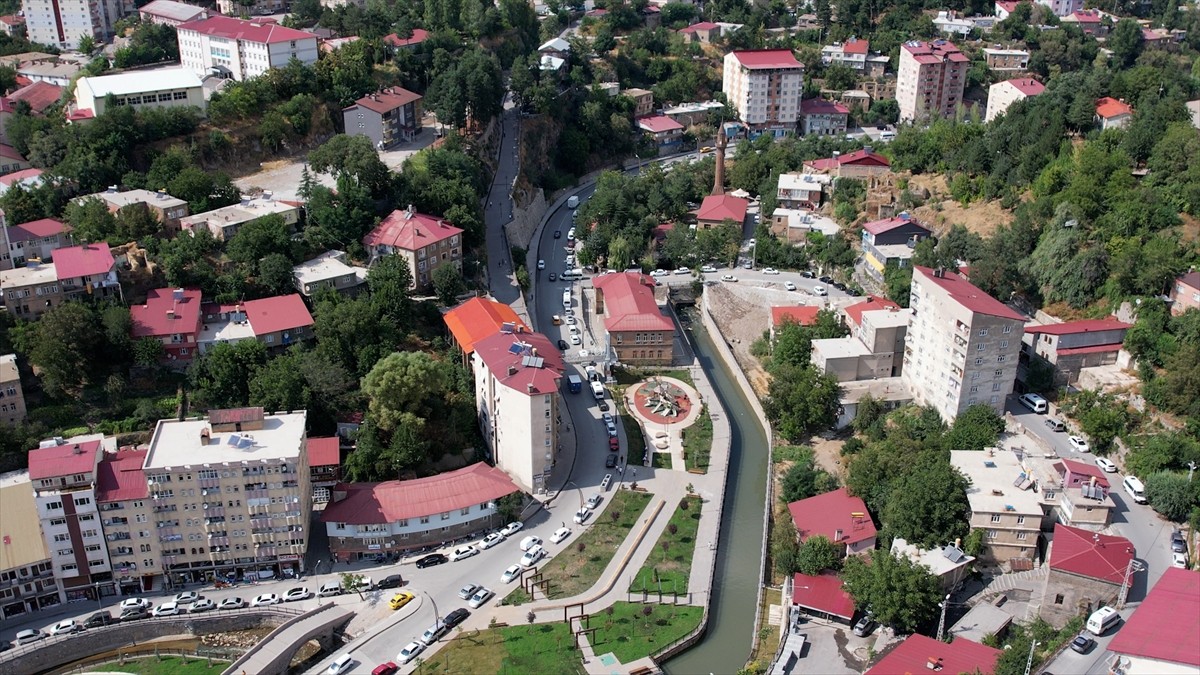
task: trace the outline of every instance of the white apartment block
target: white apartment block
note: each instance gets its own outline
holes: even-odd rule
[[[215,16],[204,20],[178,25],[177,37],[182,64],[202,77],[212,74],[225,75],[239,81],[260,75],[273,68],[284,67],[293,57],[306,64],[316,63],[318,56],[318,37],[314,34],[285,27],[277,24],[242,20],[221,16]]]
[[[996,83],[990,86],[985,117],[985,122],[990,122],[1004,113],[1014,104],[1018,101],[1041,94],[1044,90],[1044,86],[1036,80],[1028,78],[1019,78]]]
[[[113,32],[113,24],[122,16],[121,3],[117,0],[22,0],[21,7],[26,20],[27,37],[31,42],[53,46],[70,51],[78,48],[80,39],[86,36],[101,42]]]
[[[921,122],[952,116],[961,104],[967,73],[970,65],[969,58],[953,44],[943,39],[930,42],[912,41],[903,44],[900,53],[896,95],[899,105],[901,122]]]
[[[731,105],[738,111],[739,118],[749,127],[752,133],[769,133],[778,137],[795,131],[800,117],[800,103],[803,91],[804,68],[790,49],[748,50],[730,52],[724,56],[722,89]]]
[[[279,575],[286,571],[301,572],[307,547],[312,495],[306,445],[306,412],[265,415],[262,407],[210,411],[208,419],[160,420],[151,439],[143,468],[148,482],[155,522],[151,523],[159,541],[163,568],[172,583],[211,581],[216,575],[242,577],[267,572]]]
[[[1023,316],[976,287],[957,273],[914,266],[910,297],[911,318],[904,350],[902,377],[917,403],[935,408],[948,423],[972,404],[987,404],[1002,416],[1006,397],[1011,391],[1015,380],[1025,321]]]
[[[1043,5],[1051,10],[1057,17],[1064,17],[1072,14],[1077,11],[1082,10],[1084,6],[1083,0],[1036,0],[1037,4]]]

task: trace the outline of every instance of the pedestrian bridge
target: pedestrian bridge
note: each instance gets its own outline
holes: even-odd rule
[[[287,672],[292,658],[302,645],[315,638],[320,642],[322,649],[333,649],[334,633],[347,623],[354,613],[335,604],[322,604],[312,611],[289,620],[281,625],[224,671],[223,675],[239,675],[243,673],[252,673],[256,675],[282,675]]]

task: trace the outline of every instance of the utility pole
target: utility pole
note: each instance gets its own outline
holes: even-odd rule
[[[1035,648],[1040,644],[1038,641],[1033,641],[1031,645],[1029,654],[1025,670],[1023,675],[1030,675]]]
[[[1117,609],[1124,609],[1127,598],[1132,576],[1136,572],[1141,572],[1145,567],[1135,559],[1131,558],[1126,569],[1122,586],[1119,592],[1116,605]]]
[[[944,633],[947,609],[949,604],[950,594],[947,594],[941,604],[941,612],[937,637],[937,641],[941,642],[944,637]]]

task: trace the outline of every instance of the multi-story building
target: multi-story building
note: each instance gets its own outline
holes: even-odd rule
[[[284,67],[293,57],[306,65],[316,62],[319,54],[317,35],[273,23],[249,21],[222,16],[214,16],[207,19],[177,25],[179,51],[182,64],[202,77],[216,73],[241,81],[264,73],[273,68]]]
[[[1171,303],[1171,313],[1177,317],[1190,309],[1200,310],[1200,272],[1193,269],[1173,280],[1168,296]]]
[[[832,157],[805,161],[802,169],[805,174],[825,175],[834,178],[848,178],[867,179],[890,172],[890,163],[887,158],[874,152],[873,147],[867,146],[862,149],[844,154],[834,151]]]
[[[157,108],[194,107],[202,113],[208,108],[200,78],[192,69],[180,67],[152,70],[143,70],[92,77],[82,77],[77,80],[74,98],[75,110],[91,110],[96,117],[107,112],[110,99],[115,106],[132,106],[136,111]]]
[[[160,543],[163,570],[169,575],[168,583],[188,583],[213,580],[217,576],[255,577],[260,571],[280,576],[284,571],[303,572],[312,500],[305,434],[306,412],[266,415],[261,407],[210,411],[207,419],[160,420],[153,433],[143,467],[155,520],[153,530]]]
[[[952,116],[961,103],[970,60],[953,44],[943,39],[930,42],[914,41],[906,42],[901,46],[898,71],[896,96],[900,110],[900,122],[922,122]]]
[[[1061,24],[1074,24],[1086,35],[1098,38],[1107,36],[1110,26],[1103,21],[1107,14],[1097,9],[1085,10],[1081,8],[1062,16]]]
[[[25,421],[27,411],[18,367],[15,354],[0,355],[0,422],[12,425]]]
[[[1039,494],[1032,487],[1032,473],[1017,455],[1007,450],[968,451],[952,450],[950,460],[952,465],[970,480],[967,496],[971,511],[970,527],[985,532],[984,545],[981,557],[993,563],[1001,563],[1017,558],[1032,560],[1036,556],[1043,519],[1045,514]]]
[[[462,352],[464,363],[469,366],[476,342],[498,333],[505,332],[517,334],[527,333],[531,330],[509,305],[501,303],[489,298],[475,297],[460,304],[444,314],[443,319],[450,333],[451,341]]]
[[[114,595],[116,591],[95,495],[97,467],[100,456],[106,449],[115,450],[115,441],[97,434],[66,439],[57,438],[41,442],[40,447],[29,452],[29,471],[42,532],[51,557],[54,573],[64,590],[68,601],[86,598],[97,600],[103,595]]]
[[[416,212],[410,204],[406,210],[394,210],[363,238],[362,242],[369,252],[372,261],[383,255],[399,255],[405,258],[411,271],[415,288],[426,289],[430,287],[434,270],[445,265],[451,265],[461,273],[462,268],[463,230],[440,218]]]
[[[177,27],[181,24],[209,18],[211,11],[207,8],[171,0],[154,0],[138,9],[139,17],[144,23],[154,23]]]
[[[24,266],[29,260],[42,261],[51,258],[54,251],[70,244],[69,232],[71,228],[60,220],[47,218],[3,228],[4,251],[0,256],[0,268],[12,269]],[[4,220],[0,215],[0,224]]]
[[[877,531],[864,501],[860,498],[849,494],[845,487],[789,503],[787,507],[794,522],[799,540],[803,542],[814,536],[823,536],[836,546],[841,556],[866,554],[875,548]]]
[[[1016,49],[1006,49],[998,47],[984,49],[986,66],[991,70],[1002,72],[1007,71],[1023,71],[1027,69],[1030,55],[1027,51]]]
[[[199,354],[198,342],[202,333],[201,310],[202,299],[200,289],[153,289],[148,292],[145,304],[130,306],[132,339],[151,339],[159,341],[163,344],[163,358],[168,363],[177,362],[182,365],[189,363]]]
[[[918,403],[933,406],[948,423],[972,404],[985,404],[1003,415],[1005,397],[1011,392],[1016,374],[1022,342],[1025,317],[976,287],[957,273],[914,266],[909,305],[913,312],[905,348],[903,378]]]
[[[882,282],[888,265],[907,267],[911,260],[916,243],[932,235],[931,231],[904,212],[895,217],[868,222],[863,225],[862,242],[863,255],[861,269],[877,281]]]
[[[605,275],[594,279],[595,297],[595,316],[602,316],[609,349],[620,363],[628,365],[668,365],[672,363],[675,332],[673,322],[663,314],[654,297],[655,280],[641,273],[625,272]]]
[[[800,103],[803,91],[804,68],[791,50],[782,49],[732,51],[724,56],[722,89],[730,104],[738,113],[740,120],[746,124],[752,134],[769,133],[776,137],[795,132],[800,113]]]
[[[780,174],[777,186],[777,203],[779,207],[790,209],[818,209],[823,202],[824,192],[829,189],[832,182],[831,176],[826,175],[791,172]]]
[[[388,149],[400,143],[410,141],[420,132],[422,116],[421,107],[422,96],[399,87],[390,87],[363,97],[343,110],[344,130],[349,135],[362,135],[367,137],[378,150]]]
[[[119,300],[123,297],[115,268],[115,261],[106,243],[60,248],[53,251],[54,262],[46,264],[27,262],[25,267],[0,271],[0,285],[3,289],[5,309],[16,316],[35,318],[65,301],[82,294],[97,298],[110,298]]]
[[[320,517],[325,524],[331,552],[335,560],[350,562],[437,544],[491,530],[503,525],[497,506],[498,499],[519,492],[518,486],[501,470],[480,462],[464,468],[420,479],[387,481],[378,483],[341,483],[332,488],[332,498]]]
[[[183,217],[179,219],[181,229],[192,233],[199,228],[208,229],[218,241],[228,241],[234,237],[243,224],[274,213],[281,216],[287,225],[294,226],[299,219],[300,207],[298,203],[273,199],[272,193],[265,192],[257,197],[243,197],[239,204],[230,205],[206,212]]]
[[[346,263],[347,256],[345,252],[335,250],[326,252],[312,259],[299,264],[293,267],[293,277],[295,286],[304,297],[311,298],[322,288],[331,288],[339,292],[352,295],[366,282],[368,269],[350,265]]]
[[[1025,326],[1021,355],[1022,371],[1027,371],[1030,362],[1039,361],[1053,370],[1055,386],[1063,386],[1073,381],[1077,383],[1080,371],[1084,368],[1111,365],[1117,362],[1126,333],[1132,326],[1110,317],[1105,319],[1073,321],[1055,324],[1029,324]]]
[[[27,37],[33,43],[53,46],[65,50],[77,49],[82,38],[89,37],[101,44],[113,31],[113,25],[121,16],[121,3],[117,0],[22,0],[22,9],[26,22]]]
[[[942,33],[952,36],[966,36],[975,27],[975,23],[972,19],[959,17],[955,11],[951,10],[941,10],[932,21],[935,27]]]
[[[314,337],[312,329],[314,321],[300,294],[291,294],[251,300],[235,304],[206,303],[201,306],[203,329],[197,341],[201,354],[206,353],[216,345],[222,343],[234,343],[255,338],[269,349],[283,348]]]
[[[847,327],[851,329],[851,335],[840,338],[812,340],[811,360],[818,370],[834,377],[840,382],[882,379],[902,376],[902,358],[911,312],[886,299],[872,296],[866,300],[843,309]]]
[[[1040,4],[1050,9],[1057,17],[1067,17],[1082,10],[1084,5],[1083,0],[1036,0],[1037,4]]]
[[[313,503],[324,503],[330,501],[331,489],[342,479],[341,462],[341,439],[336,436],[331,437],[309,437],[307,443],[310,474],[310,482],[313,492]]]
[[[560,450],[558,441],[559,407],[559,382],[564,369],[562,354],[547,337],[538,333],[508,333],[500,332],[476,342],[472,356],[478,418],[489,453],[496,467],[506,472],[523,491],[537,493],[544,491]]]
[[[682,141],[684,126],[670,117],[662,114],[638,118],[636,122],[638,129],[651,137],[660,154],[666,154],[677,152]]]
[[[1102,97],[1096,101],[1095,112],[1095,119],[1102,130],[1113,128],[1126,128],[1132,121],[1133,109],[1123,100],[1114,99],[1110,97]]]
[[[866,66],[866,60],[869,53],[869,41],[852,37],[844,43],[835,43],[822,47],[821,54],[822,61],[827,64],[847,66],[856,70],[864,70]]]
[[[1200,667],[1200,574],[1185,569],[1167,568],[1108,645],[1108,650],[1114,654],[1110,663],[1112,671],[1130,675],[1159,675],[1165,673],[1195,673]]]
[[[160,221],[168,232],[178,232],[180,228],[180,220],[189,215],[189,206],[187,201],[171,196],[163,190],[153,191],[142,189],[136,189],[121,191],[115,186],[110,186],[105,192],[97,193],[81,198],[86,199],[94,198],[105,202],[109,211],[115,213],[123,208],[133,207],[146,209]]]
[[[244,13],[253,16],[262,16],[286,12],[290,5],[290,0],[250,0],[247,4],[237,0],[217,0],[217,8],[220,13],[229,16],[240,16]]]
[[[636,88],[621,90],[620,94],[630,98],[634,101],[634,117],[637,118],[647,116],[653,113],[654,105],[653,93],[648,90]]]
[[[1016,102],[1043,93],[1045,87],[1039,81],[1029,78],[1019,78],[1011,80],[999,82],[990,86],[985,117],[985,122],[990,122],[1005,112]]]
[[[41,520],[28,470],[21,470],[0,475],[0,537],[4,541],[0,548],[0,619],[7,621],[24,614],[61,603],[64,598],[51,562],[50,551],[40,529]]]
[[[122,595],[130,595],[154,589],[162,573],[159,536],[152,525],[157,519],[143,467],[148,450],[123,448],[116,452],[105,452],[97,467],[96,497],[108,553],[114,577]]]
[[[848,108],[839,103],[820,99],[808,99],[801,102],[801,126],[803,135],[841,135],[846,133],[849,112]]]
[[[1133,544],[1126,538],[1055,524],[1048,554],[1048,573],[1042,589],[1044,596],[1040,605],[1039,618],[1058,628],[1062,628],[1073,618],[1087,615],[1102,606],[1110,605],[1117,601],[1122,586],[1134,582],[1128,575],[1135,552]]]

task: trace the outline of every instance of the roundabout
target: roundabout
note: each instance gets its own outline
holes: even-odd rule
[[[662,455],[670,469],[682,471],[686,470],[682,432],[696,422],[703,408],[703,403],[699,394],[692,386],[676,378],[652,376],[635,383],[627,388],[624,395],[627,411],[639,423],[647,442],[646,465],[654,465],[649,454]]]

